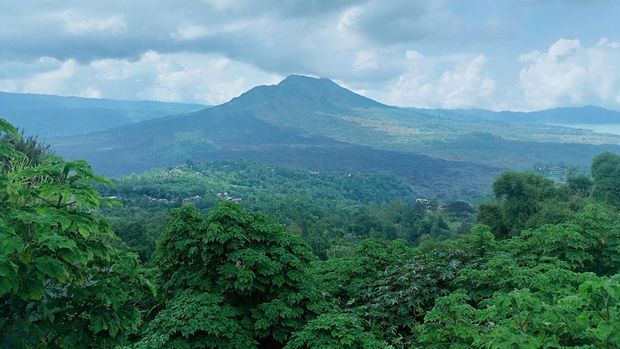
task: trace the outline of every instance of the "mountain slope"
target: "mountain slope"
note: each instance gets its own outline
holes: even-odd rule
[[[390,172],[402,177],[419,195],[447,197],[471,197],[481,192],[498,172],[495,168],[456,161],[447,161],[409,152],[397,152],[342,142],[310,132],[303,128],[286,126],[293,119],[300,120],[299,124],[322,123],[321,117],[333,112],[343,113],[351,110],[369,108],[389,108],[339,87],[331,81],[293,77],[276,86],[256,88],[225,104],[193,113],[153,120],[81,136],[63,138],[53,141],[57,151],[66,157],[87,159],[98,170],[109,175],[119,175],[158,167],[178,165],[188,160],[201,161],[237,158],[261,160],[270,163],[322,171],[348,171],[358,173]],[[329,120],[329,125],[333,125],[335,120]]]
[[[272,163],[325,171],[331,170],[369,172],[389,171],[402,177],[419,193],[430,196],[456,197],[482,191],[501,169],[531,170],[536,163],[563,163],[568,166],[589,166],[593,156],[604,150],[620,151],[620,137],[594,134],[586,131],[560,127],[499,121],[459,119],[427,112],[386,106],[343,88],[329,80],[297,76],[291,76],[274,86],[259,86],[222,105],[192,113],[148,121],[86,135],[55,140],[54,144],[60,153],[68,157],[88,159],[100,171],[110,175],[120,175],[156,167],[177,165],[187,160],[200,161],[236,158],[256,159]]]
[[[170,115],[199,110],[205,108],[205,106],[194,104],[168,103],[149,101],[127,101],[74,97],[0,92],[0,116],[10,121],[15,125],[31,134],[43,136],[75,135],[88,133]]]
[[[620,112],[593,106],[583,106],[585,107],[561,108],[557,108],[528,112],[500,111],[494,111],[478,109],[457,109],[453,110],[433,109],[415,109],[421,112],[454,119],[469,120],[480,120],[501,121],[519,123],[560,124],[566,125],[579,124],[620,124]]]

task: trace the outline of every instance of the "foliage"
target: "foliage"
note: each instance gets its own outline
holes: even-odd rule
[[[581,202],[585,200],[589,193],[586,188],[587,184],[581,179],[581,184],[577,184],[578,179],[569,180],[568,185],[558,186],[552,181],[539,175],[528,173],[514,173],[510,172],[503,174],[496,179],[493,185],[495,200],[481,205],[478,217],[479,222],[490,227],[498,238],[507,238],[518,233],[523,229],[536,228],[546,224],[556,224],[564,222],[571,218],[575,211],[581,209]]]
[[[224,302],[224,298],[220,295],[216,295],[212,293],[189,290],[179,291],[166,305],[166,308],[160,312],[156,318],[150,322],[145,337],[135,347],[140,348],[160,348],[164,347],[177,348],[251,348],[256,347],[258,343],[252,338],[252,331],[242,325],[237,318],[241,315],[238,309]]]
[[[616,196],[619,156],[605,153],[594,160],[591,177],[571,174],[563,185],[530,173],[507,173],[497,178],[493,187],[496,198],[480,206],[476,217],[481,224],[471,228],[473,211],[467,202],[413,201],[412,192],[392,177],[288,170],[252,162],[224,162],[193,164],[120,179],[118,189],[97,188],[110,198],[103,199],[94,186],[110,184],[82,161],[66,161],[51,155],[36,140],[24,141],[12,126],[0,118],[0,338],[0,347],[22,348],[111,347],[164,348],[619,348],[620,342],[620,215]],[[137,259],[113,233],[108,220],[122,231],[123,238],[146,259],[154,249],[150,270],[142,269]],[[127,206],[99,209],[118,196]],[[159,287],[156,297],[151,282]]]
[[[596,196],[616,206],[620,206],[620,155],[614,154],[609,152],[605,152],[594,158],[592,165],[592,175],[595,181],[594,192]]]
[[[1,144],[1,155],[5,164],[0,174],[0,315],[0,346],[16,348],[74,347],[78,346],[99,347],[113,347],[128,340],[128,336],[137,330],[141,322],[140,300],[150,285],[141,272],[136,256],[125,251],[104,220],[92,212],[104,201],[95,190],[93,183],[109,183],[105,179],[94,174],[91,168],[83,161],[68,162],[56,157],[29,159],[30,153],[24,153],[16,149],[5,137]],[[19,134],[1,119],[0,126],[19,144]]]
[[[366,331],[362,325],[362,321],[354,315],[343,313],[326,313],[311,321],[300,331],[295,333],[292,338],[284,348],[287,349],[333,348],[354,349],[363,349],[388,348],[388,345],[370,332]]]
[[[424,205],[414,203],[415,195],[403,182],[394,177],[385,175],[359,175],[339,172],[322,173],[271,166],[251,161],[221,161],[202,164],[193,164],[116,179],[114,188],[100,188],[105,196],[116,198],[124,203],[123,207],[107,208],[103,211],[113,228],[125,242],[145,260],[149,259],[155,249],[155,243],[164,229],[171,209],[190,203],[203,210],[209,210],[222,200],[235,200],[248,209],[266,213],[285,226],[288,231],[302,237],[312,248],[315,254],[324,259],[333,256],[335,250],[351,248],[356,241],[366,238],[389,239],[403,239],[415,244],[422,235],[447,238],[455,234],[458,226],[465,222],[461,232],[466,233],[473,219],[468,215],[444,213],[435,205],[433,212],[426,212]]]
[[[166,346],[174,346],[180,335],[190,348],[217,347],[230,328],[237,329],[234,342],[243,347],[255,345],[274,345],[285,343],[293,332],[301,328],[305,322],[324,307],[321,293],[316,287],[306,271],[314,257],[307,245],[298,238],[287,233],[278,225],[273,223],[263,215],[247,213],[242,207],[230,202],[222,202],[213,208],[206,216],[201,214],[192,206],[183,207],[174,213],[158,248],[155,259],[160,274],[159,278],[165,309],[159,313],[147,330],[159,339],[165,338]],[[208,322],[180,321],[175,319],[185,319],[194,317],[201,318]],[[193,299],[199,300],[198,304],[191,303]]]

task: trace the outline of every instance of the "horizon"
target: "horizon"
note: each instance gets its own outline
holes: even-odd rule
[[[151,99],[121,99],[91,96],[67,95],[45,93],[19,92],[6,91],[0,90],[1,93],[32,95],[58,97],[77,98],[100,100],[118,101],[125,102],[145,102],[166,103],[196,105],[207,107],[216,107],[227,103],[251,91],[253,88],[263,86],[276,86],[285,80],[291,77],[299,77],[310,78],[320,80],[328,80],[335,83],[340,87],[365,97],[372,99],[373,101],[380,102],[374,99],[347,88],[341,85],[332,79],[324,77],[318,77],[309,75],[291,74],[279,81],[271,84],[262,84],[253,86],[240,94],[218,104],[211,105],[188,101],[171,101]],[[527,113],[538,112],[557,109],[575,109],[596,108],[616,112],[620,112],[620,107],[616,109],[598,105],[589,104],[569,106],[558,106],[550,108],[525,110],[515,109],[494,109],[473,107],[465,108],[438,108],[418,106],[402,106],[386,104],[387,106],[408,109],[431,110],[439,110],[454,111],[461,110],[472,111],[479,110],[490,111],[500,113],[504,112]]]
[[[620,13],[620,2],[601,0],[586,3],[568,0],[544,1],[512,0],[501,3],[479,0],[463,4],[455,0],[435,1],[397,1],[388,7],[375,0],[353,0],[335,3],[309,2],[266,3],[259,7],[250,1],[209,0],[201,2],[170,3],[137,1],[130,4],[114,0],[105,4],[73,2],[6,3],[0,18],[10,29],[0,34],[0,91],[62,95],[124,100],[147,100],[218,105],[258,85],[273,84],[292,74],[327,77],[348,89],[385,104],[403,107],[455,109],[531,110],[592,105],[614,110],[620,109],[620,40],[615,23]],[[151,8],[153,20],[141,16],[144,7]]]

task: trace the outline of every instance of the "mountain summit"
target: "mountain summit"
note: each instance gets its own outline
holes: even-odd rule
[[[391,108],[340,86],[331,80],[297,75],[291,75],[276,85],[268,85],[258,86],[225,104],[221,105],[221,108],[244,114],[251,114],[255,117],[270,124],[317,134],[317,128],[350,127],[349,122],[342,120],[341,115],[350,115],[351,111]]]
[[[291,75],[286,78],[276,85],[266,86],[265,85],[256,87],[229,102],[231,104],[242,107],[250,105],[253,107],[258,103],[268,103],[279,107],[283,107],[294,104],[296,108],[312,107],[312,109],[317,109],[317,107],[327,112],[348,110],[355,108],[387,107],[387,106],[366,97],[360,95],[341,86],[329,79],[312,77],[297,75]]]

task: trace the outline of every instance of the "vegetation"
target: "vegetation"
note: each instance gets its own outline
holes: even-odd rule
[[[377,177],[350,177],[334,173],[320,175],[245,162],[194,164],[119,180],[116,190],[94,186],[111,184],[82,161],[66,161],[55,156],[29,157],[29,152],[18,150],[19,136],[14,128],[2,120],[0,127],[5,135],[0,144],[0,347],[17,348],[117,347],[139,348],[620,348],[620,207],[616,193],[620,156],[603,152],[592,164],[592,177],[572,174],[562,185],[535,174],[504,173],[493,184],[494,198],[477,209],[478,224],[469,230],[473,208],[464,202],[406,201],[415,198],[399,182]],[[108,224],[127,229],[120,221],[148,218],[152,214],[166,225],[152,224],[159,234],[125,234],[128,245],[117,238]],[[154,256],[143,266],[131,248],[157,240]],[[118,208],[99,208],[113,202],[99,195],[97,188],[108,196],[120,196],[127,206],[125,217]],[[273,214],[274,219],[262,214],[260,209]],[[228,190],[218,200],[219,190]],[[170,211],[162,205],[178,206]],[[317,241],[328,241],[323,249]]]
[[[53,155],[41,160],[39,151],[29,152],[19,151],[7,138],[13,138],[14,143],[21,144],[18,133],[7,123],[0,119],[0,130],[6,134],[0,148],[1,167],[0,172],[0,313],[0,346],[5,348],[76,347],[111,347],[128,342],[128,337],[137,331],[141,323],[140,304],[151,286],[139,266],[137,256],[127,251],[109,228],[107,222],[92,211],[104,202],[94,188],[94,183],[108,183],[105,179],[95,175],[87,164],[81,161],[67,162]]]
[[[285,227],[287,231],[300,236],[311,246],[315,254],[324,259],[351,248],[356,241],[369,237],[385,239],[403,239],[415,243],[422,235],[431,235],[440,238],[466,231],[473,222],[473,209],[468,202],[448,203],[442,211],[435,202],[424,205],[415,203],[416,196],[409,187],[396,177],[385,175],[360,175],[351,173],[306,171],[266,165],[253,161],[221,161],[202,164],[192,164],[125,177],[115,180],[115,188],[101,187],[105,196],[122,201],[125,206],[104,208],[103,212],[109,219],[113,228],[129,246],[139,253],[143,260],[148,260],[155,249],[155,243],[164,229],[171,209],[191,204],[202,210],[209,210],[222,200],[236,201],[251,211],[258,211],[268,214]]]

